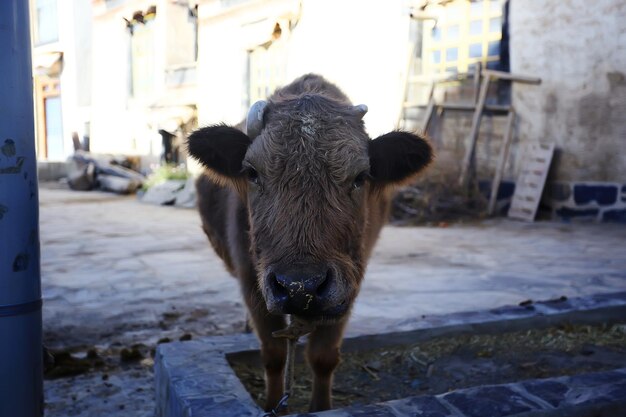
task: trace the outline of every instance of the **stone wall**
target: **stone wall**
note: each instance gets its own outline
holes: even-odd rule
[[[567,221],[594,221],[626,223],[626,184],[602,182],[552,182],[546,188],[542,201],[543,207],[551,212],[552,218]]]
[[[626,2],[619,0],[600,0],[592,2],[580,0],[545,1],[541,0],[510,0],[510,42],[511,72],[541,77],[542,83],[539,87],[520,84],[513,85],[513,104],[522,121],[519,126],[518,137],[521,142],[554,142],[559,154],[549,181],[575,181],[624,182],[626,175],[626,27]]]
[[[37,163],[38,179],[40,182],[53,181],[57,181],[62,178],[67,176],[67,167],[65,162],[39,161]]]
[[[462,164],[469,142],[468,136],[472,126],[472,112],[447,111],[430,132],[431,138],[437,150],[437,161],[433,168],[433,172],[441,173],[445,172],[447,177],[451,180],[459,178]],[[475,149],[476,170],[478,178],[493,178],[501,148],[506,121],[504,116],[484,116],[481,123]],[[516,176],[516,158],[511,158],[505,167],[504,178],[513,180]],[[518,143],[514,142],[510,152],[514,157],[518,152]]]
[[[626,98],[626,24],[626,3],[618,0],[601,0],[592,3],[576,0],[548,2],[536,0],[510,0],[510,40],[511,72],[542,78],[540,86],[514,83],[512,89],[512,103],[517,115],[510,154],[503,178],[509,185],[516,180],[525,147],[533,142],[556,143],[556,149],[541,206],[550,218],[565,221],[605,221],[626,223]],[[432,125],[430,133],[437,148],[438,161],[429,174],[429,178],[447,182],[457,180],[468,143],[467,138],[471,125],[471,113],[448,111]],[[505,121],[503,117],[486,115],[483,119],[476,147],[476,167],[481,191],[488,196],[487,186],[493,177],[501,145]],[[498,212],[505,213],[511,196],[498,195]],[[446,101],[467,101],[467,97],[451,91],[446,93]],[[497,94],[492,91],[489,96],[492,102]]]
[[[554,142],[557,148],[542,201],[542,208],[549,211],[552,218],[567,221],[605,221],[626,223],[626,120],[626,42],[626,3],[619,0],[601,0],[593,2],[578,0],[565,0],[554,2],[535,0],[511,0],[510,17],[511,72],[541,77],[543,83],[539,87],[514,84],[512,102],[521,119],[527,121],[519,124],[517,133],[519,142]]]

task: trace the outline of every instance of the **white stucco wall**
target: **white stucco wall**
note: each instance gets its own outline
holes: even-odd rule
[[[368,104],[369,112],[364,119],[371,137],[394,129],[400,109],[403,91],[402,81],[408,57],[409,43],[409,10],[406,0],[394,0],[375,2],[352,0],[302,0],[302,9],[298,12],[298,1],[276,0],[265,2],[251,1],[236,10],[220,14],[218,1],[205,1],[200,4],[200,17],[198,81],[198,115],[200,124],[222,122],[237,123],[245,116],[246,108],[245,102],[247,83],[247,50],[266,41],[261,32],[256,44],[252,32],[258,32],[259,21],[266,22],[268,36],[276,20],[285,15],[300,16],[298,24],[282,41],[287,42],[287,82],[303,74],[311,72],[319,73],[337,84],[354,102]]]
[[[544,142],[555,142],[559,152],[554,164],[554,180],[573,181],[614,181],[623,182],[626,177],[626,3],[622,0],[599,0],[591,2],[582,0],[510,0],[511,72],[542,77],[542,86],[514,85],[513,103],[520,117],[518,136],[521,142],[539,141]]]
[[[395,128],[403,95],[403,75],[408,57],[409,43],[409,13],[405,0],[374,1],[344,0],[308,0],[303,2],[302,20],[293,33],[287,72],[292,78],[308,72],[317,72],[335,82],[350,98],[355,104],[364,103],[370,108],[365,120],[369,132],[373,137]]]
[[[166,58],[166,44],[167,8],[164,0],[132,0],[123,3],[123,7],[113,7],[108,10],[102,2],[94,9],[93,44],[93,78],[91,116],[91,151],[98,153],[114,153],[132,155],[150,155],[157,158],[161,151],[161,139],[157,132],[158,121],[149,106],[162,95],[165,88],[164,81],[164,73]],[[157,5],[157,13],[153,25],[155,35],[154,72],[154,85],[149,94],[140,98],[134,98],[129,96],[129,78],[130,74],[129,45],[130,40],[124,19],[131,19],[134,11],[146,11],[149,7]]]
[[[128,88],[128,42],[125,24],[123,17],[130,18],[121,11],[114,11],[95,15],[94,20],[93,43],[94,54],[93,59],[92,114],[91,129],[92,133],[91,150],[98,153],[114,152],[127,153],[131,148],[131,130],[132,116],[127,106]]]

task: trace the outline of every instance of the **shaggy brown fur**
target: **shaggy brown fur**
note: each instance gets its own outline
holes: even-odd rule
[[[353,302],[357,295],[372,248],[388,216],[392,187],[411,178],[431,161],[431,148],[423,138],[404,132],[392,132],[372,141],[365,132],[361,115],[338,88],[318,75],[306,75],[273,93],[263,114],[263,129],[258,137],[250,138],[239,130],[222,125],[200,129],[189,137],[189,152],[206,166],[206,172],[197,181],[199,208],[205,233],[230,272],[240,280],[243,295],[262,347],[262,357],[266,372],[267,408],[275,406],[283,391],[282,377],[286,352],[286,341],[272,337],[272,332],[285,327],[284,308],[276,302],[270,281],[278,270],[294,269],[302,273],[321,266],[327,273],[326,292],[295,314],[318,325],[309,337],[307,358],[315,376],[310,410],[317,411],[331,408],[332,374],[338,363],[342,334]]]

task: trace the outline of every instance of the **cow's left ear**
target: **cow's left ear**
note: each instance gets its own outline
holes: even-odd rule
[[[370,172],[371,180],[374,185],[384,186],[389,185],[398,185],[410,181],[414,176],[425,168],[433,160],[433,150],[427,139],[418,135],[401,131],[392,131],[373,140],[369,143]]]
[[[207,168],[212,177],[222,183],[231,183],[235,182],[243,177],[242,168],[242,162],[244,158],[251,141],[249,137],[241,131],[235,128],[221,124],[198,129],[189,136],[187,142],[189,154],[196,159]]]

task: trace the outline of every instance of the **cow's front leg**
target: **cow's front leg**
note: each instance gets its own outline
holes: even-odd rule
[[[287,348],[287,344],[286,339],[272,337],[273,332],[283,329],[287,326],[285,318],[282,316],[271,315],[267,310],[262,298],[248,303],[251,317],[255,331],[261,342],[261,354],[262,360],[265,370],[266,392],[266,397],[265,410],[268,411],[275,407],[283,395],[283,373],[286,360]],[[259,293],[257,297],[262,297]]]
[[[331,391],[332,387],[333,373],[340,360],[340,350],[345,323],[332,324],[334,325],[319,326],[310,334],[307,351],[307,358],[313,372],[313,387],[310,408],[311,412],[327,410],[332,407]]]

